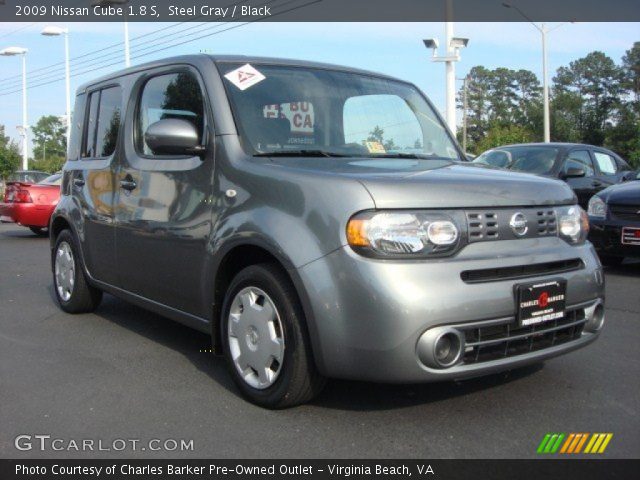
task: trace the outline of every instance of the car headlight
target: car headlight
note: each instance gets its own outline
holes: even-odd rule
[[[460,243],[461,233],[459,226],[462,222],[454,220],[453,215],[437,212],[405,211],[368,211],[357,214],[351,218],[347,226],[347,241],[352,248],[362,254],[386,257],[404,257],[441,256],[453,253]]]
[[[589,223],[587,213],[580,207],[576,205],[573,206],[557,208],[558,228],[559,236],[569,243],[574,244],[582,244],[586,240],[589,230]]]
[[[605,202],[598,196],[594,194],[589,201],[588,206],[588,214],[589,216],[605,218],[606,217],[607,211],[607,206]]]

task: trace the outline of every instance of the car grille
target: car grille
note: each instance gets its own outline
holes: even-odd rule
[[[611,215],[617,219],[621,220],[636,221],[640,221],[640,206],[613,205],[610,208]]]
[[[518,238],[532,238],[550,236],[557,236],[556,214],[554,208],[530,208],[516,209],[510,208],[508,209],[478,210],[465,211],[466,215],[469,243],[486,241],[503,240]],[[509,225],[512,216],[517,213],[521,213],[526,217],[528,229],[525,235],[519,236],[514,233]]]
[[[485,325],[478,324],[456,327],[464,333],[466,342],[465,353],[463,359],[463,364],[476,364],[524,354],[563,344],[580,338],[586,320],[584,309],[579,309],[568,311],[563,318],[541,324],[523,327],[518,327],[514,321],[508,323],[496,324],[485,323]]]
[[[584,268],[584,262],[580,259],[576,258],[566,260],[525,265],[474,270],[463,271],[460,278],[466,283],[478,283],[527,278],[537,276],[558,274],[578,270]]]

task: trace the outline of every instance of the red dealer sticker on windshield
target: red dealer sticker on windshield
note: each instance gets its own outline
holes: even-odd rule
[[[266,78],[262,73],[249,64],[246,64],[226,74],[225,77],[239,89],[244,90],[260,82]]]

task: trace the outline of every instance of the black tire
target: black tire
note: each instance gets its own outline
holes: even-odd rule
[[[621,265],[624,259],[624,257],[605,255],[600,254],[602,255],[599,255],[600,260],[603,265],[609,267],[615,267]]]
[[[325,380],[317,371],[313,358],[304,314],[294,287],[289,279],[279,266],[267,263],[246,267],[235,276],[226,292],[222,310],[221,331],[223,349],[230,372],[235,383],[246,399],[265,408],[278,409],[290,407],[308,402],[324,388]],[[247,383],[237,370],[230,349],[228,331],[229,314],[233,300],[239,292],[248,287],[255,287],[265,292],[274,303],[282,324],[285,348],[282,362],[278,376],[272,385],[264,389],[255,388]]]
[[[100,303],[102,298],[102,291],[90,285],[87,281],[81,261],[79,253],[79,249],[75,237],[70,230],[66,229],[59,233],[56,239],[55,246],[52,252],[52,268],[54,289],[56,297],[62,310],[68,313],[85,313],[94,311]],[[63,243],[69,245],[74,264],[74,283],[68,299],[62,298],[58,287],[56,276],[56,256],[59,249]]]
[[[35,234],[42,237],[48,236],[48,232],[49,232],[48,228],[44,227],[32,227],[34,226],[28,228]]]

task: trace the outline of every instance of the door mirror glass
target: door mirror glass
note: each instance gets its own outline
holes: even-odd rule
[[[150,125],[146,131],[144,137],[146,144],[151,150],[154,155],[193,155],[198,153],[199,141],[199,135],[197,130],[193,123],[180,119],[171,118],[160,120]]]
[[[584,169],[580,167],[568,167],[564,173],[564,177],[567,178],[574,178],[583,177],[587,174],[586,173]]]

